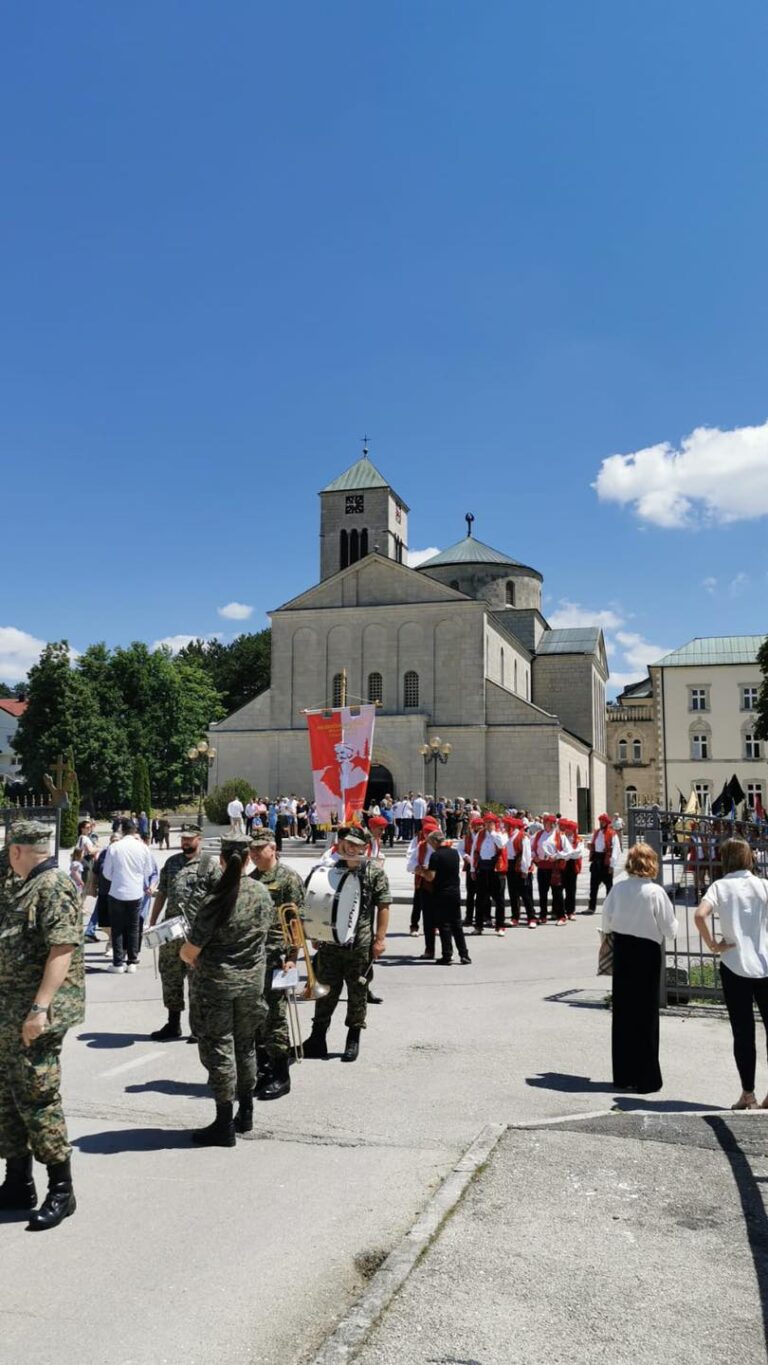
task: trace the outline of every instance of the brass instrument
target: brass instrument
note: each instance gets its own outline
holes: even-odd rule
[[[324,998],[329,992],[330,988],[317,980],[312,964],[304,928],[299,909],[294,903],[286,903],[276,907],[286,948],[290,951],[303,952],[305,960],[307,976],[306,984],[299,994],[293,986],[287,992],[287,1013],[292,1046],[297,1062],[303,1059],[303,1048],[297,1004]]]

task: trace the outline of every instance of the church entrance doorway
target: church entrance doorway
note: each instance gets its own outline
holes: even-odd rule
[[[394,797],[395,793],[392,775],[389,769],[380,764],[372,764],[366,793],[365,804],[366,809],[370,809],[373,804],[380,805],[383,797],[387,795]]]

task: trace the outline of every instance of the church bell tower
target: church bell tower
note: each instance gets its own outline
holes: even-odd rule
[[[408,507],[385,480],[369,458],[367,442],[363,446],[362,457],[321,491],[320,578],[325,579],[374,552],[400,563],[407,563],[407,529]]]

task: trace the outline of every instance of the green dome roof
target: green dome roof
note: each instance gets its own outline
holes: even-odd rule
[[[539,573],[518,561],[478,540],[474,536],[468,535],[455,544],[418,566],[419,570],[423,570],[452,565],[471,565],[484,564],[506,566],[525,570],[537,578],[542,578]]]

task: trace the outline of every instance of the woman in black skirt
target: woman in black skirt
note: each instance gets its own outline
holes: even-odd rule
[[[658,856],[648,844],[639,843],[629,850],[626,864],[627,878],[615,884],[604,901],[602,929],[613,934],[612,1043],[613,1083],[616,1090],[651,1093],[662,1088],[662,1077],[659,1062],[659,991],[664,939],[676,937],[678,927],[673,908],[664,890],[655,881],[658,871]]]
[[[432,894],[430,898],[430,909],[432,920],[440,935],[442,956],[436,960],[441,965],[450,965],[453,959],[453,948],[454,942],[462,965],[469,965],[471,961],[467,949],[461,918],[461,902],[460,859],[457,851],[439,829],[427,835],[427,842],[432,851],[427,870],[422,873],[424,879],[432,882]]]

